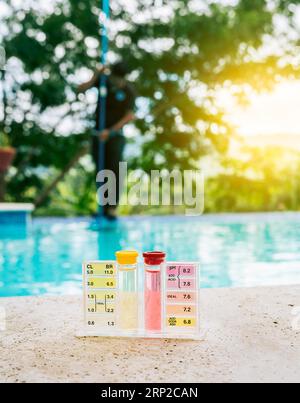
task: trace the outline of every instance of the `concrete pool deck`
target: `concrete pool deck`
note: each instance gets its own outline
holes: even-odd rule
[[[205,326],[207,331],[204,341],[127,339],[76,338],[75,335],[81,320],[81,297],[0,298],[0,308],[5,308],[7,317],[7,331],[0,331],[0,382],[172,382],[300,382],[300,330],[293,329],[292,323],[295,318],[291,311],[300,306],[300,285],[298,286],[244,289],[203,290],[201,296]]]

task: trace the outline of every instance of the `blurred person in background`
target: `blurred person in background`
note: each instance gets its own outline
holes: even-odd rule
[[[92,144],[92,155],[98,173],[101,168],[101,163],[99,159],[99,141],[104,142],[105,152],[105,160],[104,169],[113,171],[116,176],[117,181],[116,196],[117,206],[104,206],[104,215],[109,219],[116,219],[117,215],[116,213],[120,197],[119,188],[119,163],[123,161],[124,152],[126,141],[123,130],[126,125],[135,119],[135,109],[136,93],[133,84],[128,82],[127,77],[130,72],[129,68],[125,62],[118,62],[109,69],[105,66],[102,66],[95,71],[92,78],[79,86],[78,92],[83,93],[92,88],[98,88],[98,98],[96,114],[96,125],[97,136],[94,136]],[[100,91],[99,93],[101,75],[107,74],[106,122],[105,129],[100,131]]]

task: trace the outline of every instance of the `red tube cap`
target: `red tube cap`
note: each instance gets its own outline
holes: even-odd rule
[[[143,253],[144,260],[147,265],[154,266],[159,265],[164,262],[166,257],[166,253],[162,252],[154,251],[156,252],[147,252]]]

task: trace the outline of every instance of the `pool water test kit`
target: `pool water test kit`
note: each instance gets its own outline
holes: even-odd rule
[[[138,253],[134,251],[122,251],[116,253],[116,261],[101,261],[87,262],[83,264],[84,314],[84,336],[140,337],[159,338],[174,338],[197,339],[201,338],[199,299],[199,263],[187,262],[166,262],[166,254],[162,252],[147,252],[143,254],[144,261],[142,265],[138,264]]]

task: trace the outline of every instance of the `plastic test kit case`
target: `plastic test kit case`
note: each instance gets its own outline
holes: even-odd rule
[[[138,253],[134,251],[117,252],[117,261],[101,261],[87,262],[83,264],[84,312],[84,326],[82,336],[136,337],[202,339],[199,300],[199,264],[190,262],[166,262],[164,252],[148,252],[143,254],[145,264],[137,264]]]

